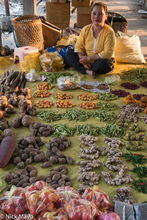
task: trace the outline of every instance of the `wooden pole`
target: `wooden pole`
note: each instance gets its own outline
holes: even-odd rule
[[[145,10],[147,10],[147,0],[144,1]]]
[[[23,15],[35,15],[36,13],[36,0],[23,0]]]
[[[10,16],[9,5],[9,0],[4,0],[4,4],[5,8],[6,16]]]

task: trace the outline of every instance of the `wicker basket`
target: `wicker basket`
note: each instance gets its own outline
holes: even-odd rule
[[[113,12],[109,12],[108,15],[108,21],[115,32],[120,31],[126,33],[128,29],[128,23],[125,17],[117,13]]]
[[[24,16],[20,16],[12,19],[12,23],[16,34],[17,41],[20,47],[23,46],[32,46],[37,48],[40,50],[44,49],[43,48],[43,40],[42,27],[42,23],[40,18],[36,16],[30,15],[26,15]]]

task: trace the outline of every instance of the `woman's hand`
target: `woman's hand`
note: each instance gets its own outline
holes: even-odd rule
[[[89,58],[91,57],[85,56],[81,56],[79,57],[79,61],[82,65],[83,63],[84,68],[86,69],[90,69],[91,68],[90,59]]]
[[[79,58],[79,62],[84,65],[85,64],[89,64],[91,61],[89,56],[81,56],[80,54]]]

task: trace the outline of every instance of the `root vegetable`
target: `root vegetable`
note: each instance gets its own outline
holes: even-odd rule
[[[15,149],[16,145],[16,141],[14,137],[15,136],[8,136],[4,138],[3,139],[0,145],[0,167],[2,168],[6,166],[11,158]]]
[[[29,126],[32,122],[32,117],[28,115],[27,115],[23,116],[23,117],[21,121],[22,125],[26,127],[30,127]]]

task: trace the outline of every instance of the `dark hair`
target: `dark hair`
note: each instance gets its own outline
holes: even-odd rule
[[[92,11],[94,7],[98,6],[103,7],[106,14],[108,14],[108,12],[107,5],[102,2],[97,2],[93,4],[91,10]]]
[[[91,11],[92,13],[93,8],[97,6],[103,7],[104,10],[107,15],[108,13],[108,9],[106,4],[102,2],[95,2],[92,6]],[[111,24],[107,21],[109,20],[106,20],[105,23],[109,25]]]

